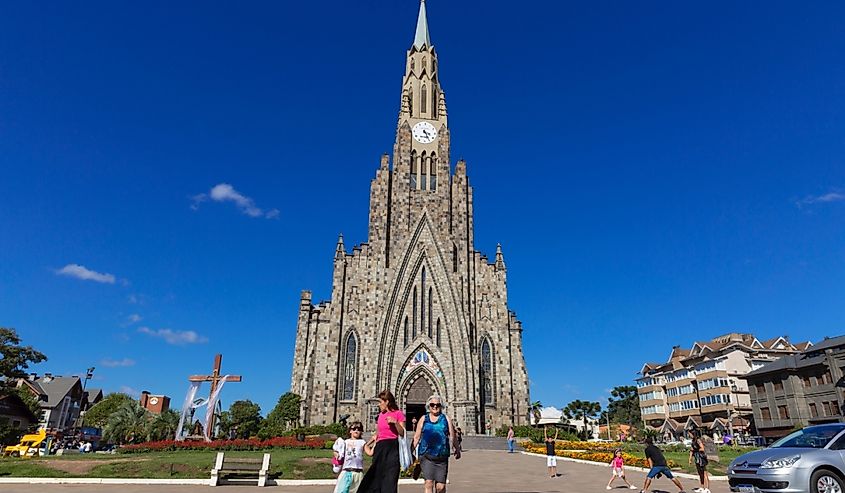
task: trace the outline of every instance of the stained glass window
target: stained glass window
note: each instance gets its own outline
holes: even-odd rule
[[[484,404],[493,404],[492,379],[492,359],[490,343],[485,337],[482,341],[481,350],[481,360],[482,378],[484,389]]]
[[[350,333],[347,338],[346,344],[344,372],[342,400],[354,400],[355,378],[357,358],[357,342],[354,333]]]

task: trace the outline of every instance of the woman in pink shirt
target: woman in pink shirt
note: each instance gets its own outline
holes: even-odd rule
[[[394,395],[388,390],[384,390],[378,395],[380,413],[378,417],[376,434],[368,443],[376,441],[372,464],[365,474],[358,491],[362,493],[396,493],[397,491],[400,469],[398,436],[404,436],[405,430],[405,416],[398,408]]]

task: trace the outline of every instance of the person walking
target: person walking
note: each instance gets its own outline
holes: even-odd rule
[[[615,449],[614,456],[610,464],[612,468],[612,475],[606,487],[608,490],[612,489],[611,485],[617,477],[623,480],[630,489],[637,489],[637,487],[630,483],[625,476],[624,471],[624,461],[622,451],[621,449]]]
[[[340,441],[342,445],[334,447],[335,453],[335,458],[340,464],[341,470],[333,493],[356,493],[363,478],[363,454],[373,455],[372,444],[368,448],[362,438],[363,428],[362,422],[355,421],[350,424],[350,438]]]
[[[507,435],[507,440],[509,451],[509,453],[514,453],[515,434],[513,428],[512,424],[509,428]]]
[[[694,463],[699,476],[701,486],[692,490],[701,493],[710,493],[709,486],[709,475],[707,471],[708,459],[706,455],[704,440],[698,430],[693,430],[693,439],[691,443],[689,461],[690,465]]]
[[[680,492],[683,492],[683,487],[679,480],[675,478],[671,470],[668,466],[665,458],[659,448],[654,445],[652,438],[645,438],[645,444],[647,445],[645,449],[645,455],[650,468],[644,483],[643,492],[648,493],[652,480],[659,475],[663,475],[677,486]]]
[[[544,441],[546,446],[547,464],[548,471],[550,478],[555,478],[558,476],[556,468],[556,460],[555,445],[558,434],[558,430],[555,426],[555,434],[553,438],[548,436],[548,427],[544,427]]]
[[[449,419],[443,412],[444,403],[439,395],[431,395],[427,401],[428,412],[419,422],[415,431],[412,448],[417,450],[423,477],[425,479],[424,488],[425,493],[444,493],[446,489],[450,451],[450,442],[454,447],[454,455],[456,460],[460,459],[461,453],[457,445],[456,433]]]
[[[400,471],[399,448],[398,438],[405,434],[405,416],[398,408],[395,398],[389,390],[384,390],[378,395],[380,413],[377,420],[376,434],[368,443],[375,441],[375,445],[372,464],[365,474],[358,491],[364,493],[397,493],[399,475]]]

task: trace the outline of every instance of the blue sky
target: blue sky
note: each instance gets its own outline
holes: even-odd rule
[[[288,386],[300,289],[312,289],[317,299],[328,298],[335,239],[343,231],[348,246],[366,240],[368,189],[382,153],[392,149],[405,51],[411,44],[418,6],[416,0],[358,2],[192,2],[9,3],[0,17],[0,321],[51,358],[36,371],[78,375],[96,365],[96,387],[165,393],[180,403],[190,374],[209,371],[214,352],[224,352],[223,370],[244,375],[244,382],[226,387],[222,400],[253,399],[267,412]],[[845,70],[842,2],[710,2],[521,2],[429,0],[431,38],[438,50],[452,133],[452,159],[466,158],[475,192],[476,247],[490,255],[501,241],[508,267],[510,304],[525,324],[524,341],[533,398],[559,407],[574,399],[604,399],[610,386],[630,383],[644,361],[666,359],[671,347],[733,331],[752,331],[763,339],[787,333],[795,341],[845,334]]]

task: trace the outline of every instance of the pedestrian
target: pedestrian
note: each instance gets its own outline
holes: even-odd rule
[[[396,493],[400,471],[399,444],[398,438],[405,434],[405,416],[398,408],[395,398],[389,390],[384,390],[378,396],[380,413],[377,420],[376,434],[369,442],[375,441],[375,445],[372,463],[362,480],[359,490],[364,493]]]
[[[373,455],[373,448],[371,443],[369,448],[362,438],[363,432],[363,424],[359,421],[355,421],[350,424],[349,432],[350,438],[339,441],[343,446],[337,447],[333,447],[336,461],[340,463],[341,470],[333,493],[356,493],[363,478],[363,454]]]
[[[612,489],[611,485],[617,477],[623,480],[630,489],[637,489],[637,487],[630,483],[625,476],[624,471],[624,461],[622,451],[621,449],[615,449],[614,456],[610,464],[612,468],[612,475],[606,487],[608,490]]]
[[[461,428],[460,427],[456,427],[456,450],[462,452],[462,441],[463,433]]]
[[[440,395],[431,395],[427,401],[428,413],[424,415],[419,422],[414,435],[412,448],[417,450],[423,477],[425,481],[424,489],[425,493],[444,493],[446,489],[451,442],[456,460],[460,459],[461,453],[457,446],[456,432],[449,419],[443,412],[444,405]]]
[[[675,478],[672,472],[667,465],[666,460],[659,448],[654,445],[652,438],[645,438],[646,447],[644,452],[650,468],[644,483],[643,492],[648,493],[652,480],[659,475],[663,475],[670,480],[678,487],[679,491],[683,492],[683,488],[679,480]]]
[[[507,435],[507,440],[509,451],[509,453],[514,453],[514,448],[515,436],[512,424],[509,428]]]
[[[556,460],[555,445],[558,434],[558,430],[556,426],[554,439],[548,436],[548,427],[544,427],[544,441],[546,446],[547,464],[548,471],[550,478],[555,478],[558,476],[556,468]]]
[[[710,493],[709,486],[709,476],[707,471],[708,459],[706,455],[704,440],[698,430],[694,430],[690,449],[689,464],[695,463],[696,469],[698,473],[701,486],[692,490],[703,493]]]

